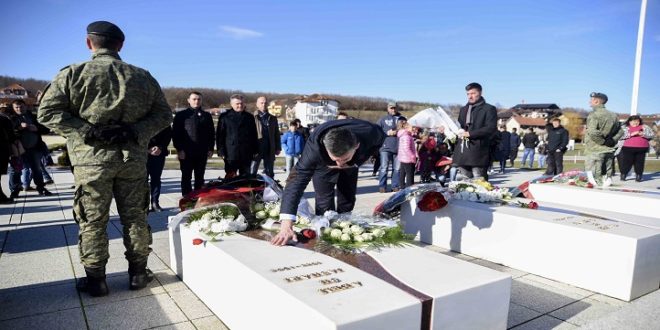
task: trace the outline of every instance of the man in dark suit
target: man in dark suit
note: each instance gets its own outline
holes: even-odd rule
[[[220,115],[218,122],[216,136],[216,140],[218,155],[224,159],[225,165],[226,178],[231,178],[237,175],[248,175],[250,172],[250,167],[252,160],[258,156],[259,149],[257,129],[254,116],[245,111],[245,106],[243,102],[244,97],[239,94],[233,94],[230,99],[230,103],[232,108]]]
[[[166,157],[169,153],[168,149],[172,136],[172,128],[168,126],[151,139],[148,145],[148,149],[147,172],[150,179],[151,206],[150,211],[159,212],[163,210],[159,205],[159,201],[161,186],[161,177],[164,167]]]
[[[172,131],[172,139],[180,164],[181,174],[181,189],[183,197],[192,191],[192,187],[191,183],[193,172],[195,179],[194,188],[198,189],[202,187],[204,183],[204,177],[207,160],[213,155],[214,141],[214,129],[213,120],[211,114],[202,109],[202,97],[201,93],[193,91],[188,98],[189,108],[176,113],[173,122]]]
[[[269,113],[267,107],[267,99],[264,95],[258,98],[256,103],[257,109],[254,113],[255,122],[258,136],[259,146],[259,153],[256,159],[253,160],[251,166],[251,174],[256,175],[261,161],[263,160],[265,174],[272,178],[274,177],[274,166],[275,156],[279,154],[281,150],[280,132],[277,118]]]
[[[456,146],[453,161],[458,167],[462,175],[467,178],[478,178],[487,179],[487,170],[491,161],[490,153],[491,141],[497,130],[497,113],[495,107],[485,102],[485,100],[482,96],[482,85],[473,82],[467,85],[465,89],[467,91],[468,103],[460,109],[459,117],[458,119],[461,130],[458,135],[459,139]]]
[[[307,141],[301,158],[292,171],[289,177],[282,197],[280,219],[282,223],[281,230],[270,242],[275,245],[284,245],[291,239],[295,240],[295,235],[292,229],[296,216],[298,206],[308,182],[313,179],[315,195],[316,214],[321,215],[326,211],[335,209],[335,185],[337,198],[337,212],[343,213],[352,211],[355,204],[358,173],[358,167],[362,164],[381,147],[385,138],[385,134],[379,126],[362,120],[354,119],[328,121],[316,128]]]

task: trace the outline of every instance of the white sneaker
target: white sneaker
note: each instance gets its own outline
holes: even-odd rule
[[[603,181],[602,187],[605,188],[606,188],[612,185],[612,179],[610,177],[606,177]]]

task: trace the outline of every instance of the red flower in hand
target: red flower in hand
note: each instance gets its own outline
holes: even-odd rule
[[[312,239],[316,238],[317,235],[315,231],[310,229],[303,229],[301,232],[301,233],[304,237],[308,239]]]
[[[421,200],[417,204],[418,208],[422,211],[427,212],[438,210],[442,208],[448,204],[447,200],[445,199],[444,195],[439,192],[432,191],[424,194]]]
[[[199,238],[195,238],[195,240],[194,238],[192,242],[193,244],[194,245],[200,245],[205,241]]]

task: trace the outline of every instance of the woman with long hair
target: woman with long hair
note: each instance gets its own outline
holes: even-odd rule
[[[635,181],[641,182],[644,168],[645,157],[649,149],[649,142],[654,136],[652,129],[648,126],[643,124],[641,117],[637,115],[631,115],[624,124],[624,129],[625,133],[622,139],[623,143],[620,148],[618,156],[619,160],[619,165],[621,172],[620,180],[624,182],[631,169],[634,165],[635,177]]]

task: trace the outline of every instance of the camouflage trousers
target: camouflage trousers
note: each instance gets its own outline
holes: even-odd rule
[[[592,171],[594,178],[599,184],[602,183],[602,176],[610,176],[613,171],[614,161],[614,153],[597,153],[587,155],[585,161],[585,171]]]
[[[152,242],[151,229],[147,222],[147,216],[149,201],[149,190],[147,180],[146,165],[142,162],[128,162],[121,164],[117,164],[85,166],[76,166],[74,170],[75,186],[76,187],[73,204],[74,217],[79,227],[79,247],[81,263],[87,268],[95,268],[105,266],[109,257],[107,228],[111,202],[114,195],[118,212],[123,229],[123,243],[126,249],[125,256],[129,263],[135,263],[146,262],[151,250],[150,246]]]

